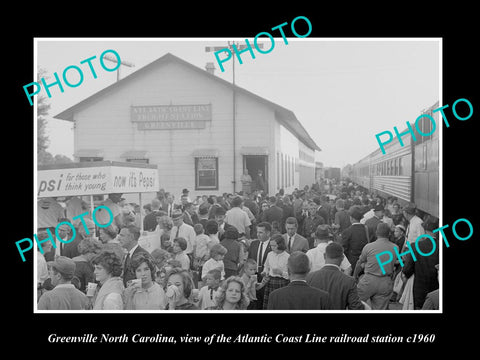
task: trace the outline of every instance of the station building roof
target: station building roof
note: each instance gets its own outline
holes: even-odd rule
[[[235,91],[246,95],[256,100],[265,104],[274,110],[276,119],[299,139],[303,143],[310,148],[318,151],[322,151],[308,133],[292,111],[281,106],[240,87],[218,77],[170,53],[168,53],[163,56],[120,80],[112,84],[54,116],[54,118],[74,122],[74,113],[88,106],[100,97],[107,96],[110,91],[120,87],[127,86],[133,80],[140,75],[158,66],[161,66],[171,62],[175,62],[190,68],[208,78],[214,81],[220,82]]]

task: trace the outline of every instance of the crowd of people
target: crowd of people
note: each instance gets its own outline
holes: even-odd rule
[[[72,240],[72,228],[60,225],[53,241],[44,241],[37,254],[38,310],[348,310],[385,310],[394,302],[402,304],[403,309],[438,309],[438,248],[429,256],[415,256],[405,250],[407,242],[413,245],[418,236],[427,233],[437,240],[438,219],[417,210],[413,203],[402,207],[396,198],[382,199],[347,181],[329,183],[327,188],[316,184],[286,195],[282,189],[274,196],[267,196],[261,191],[241,191],[235,194],[205,195],[192,200],[186,188],[176,202],[174,194],[160,190],[155,198],[141,208],[135,204],[126,204],[121,194],[110,194],[102,204],[110,208],[114,217],[109,227],[99,227],[90,219],[84,217],[84,224],[78,222],[77,236]],[[395,250],[404,255],[380,268],[376,255],[382,252]],[[418,246],[427,254],[431,249],[431,242],[420,240]],[[38,239],[43,240],[49,236],[44,229],[38,229]],[[57,222],[72,221],[67,217],[59,217]]]

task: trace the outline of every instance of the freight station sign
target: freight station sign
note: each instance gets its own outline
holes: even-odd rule
[[[131,106],[131,121],[137,123],[138,130],[160,130],[183,129],[204,129],[206,121],[211,121],[212,117],[211,104],[202,104],[198,105],[166,105],[144,106]]]

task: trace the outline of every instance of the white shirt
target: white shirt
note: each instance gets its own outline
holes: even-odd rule
[[[361,224],[365,224],[365,223],[368,219],[373,218],[374,214],[374,210],[372,209],[370,210],[364,214],[364,215],[360,222]]]
[[[315,248],[308,250],[306,254],[310,261],[311,270],[309,271],[312,272],[321,269],[325,265],[325,261],[324,256],[326,246],[333,241],[329,241],[328,243],[322,242],[318,244]],[[348,269],[351,265],[347,258],[345,256],[343,260],[339,267],[344,271]]]
[[[227,223],[233,226],[237,229],[240,234],[245,233],[245,231],[246,227],[250,226],[251,222],[246,212],[240,208],[238,207],[234,207],[226,212],[225,223]]]
[[[406,231],[406,237],[407,241],[411,244],[413,244],[419,236],[425,234],[425,231],[422,225],[423,221],[418,217],[415,215],[410,219],[409,224]]]
[[[37,283],[42,284],[49,278],[48,266],[43,254],[40,253],[40,251],[37,251]]]
[[[287,233],[286,235],[287,239],[287,245],[286,243],[287,249],[287,250],[291,250],[294,243],[295,237],[296,234],[290,237]]]
[[[272,251],[268,253],[264,266],[264,272],[271,276],[278,277],[280,276],[288,280],[289,279],[288,270],[288,259],[290,255],[285,251],[279,254]],[[277,273],[274,274],[272,270],[273,268],[277,268],[283,271],[281,275]]]
[[[258,271],[258,267],[261,265],[264,254],[269,243],[270,239],[269,239],[265,241],[264,242],[260,241],[259,246],[257,257],[257,269]]]
[[[213,259],[214,258],[210,258],[210,259],[206,261],[202,268],[202,274],[201,278],[204,279],[204,278],[210,270],[216,269],[219,268],[221,272],[221,280],[224,280],[225,276],[225,273],[223,260],[218,261]]]
[[[205,285],[200,289],[198,299],[199,297],[199,308],[203,310],[209,307],[213,307],[217,305],[216,300],[217,296],[220,294],[219,287],[215,290],[211,289],[211,290]]]
[[[193,250],[193,246],[195,243],[196,234],[192,226],[189,225],[185,223],[183,223],[180,227],[179,229],[178,236],[177,235],[177,228],[178,227],[174,226],[171,231],[170,240],[172,244],[175,237],[182,237],[187,241],[187,247],[185,251],[183,252],[186,254],[190,254]]]

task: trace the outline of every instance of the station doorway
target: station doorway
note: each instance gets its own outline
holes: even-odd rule
[[[264,192],[268,194],[269,185],[268,182],[268,155],[243,155],[243,169],[247,169],[249,174],[252,179],[252,188],[255,189],[255,184],[257,184],[258,172],[260,169],[263,173],[263,177],[265,185]]]

